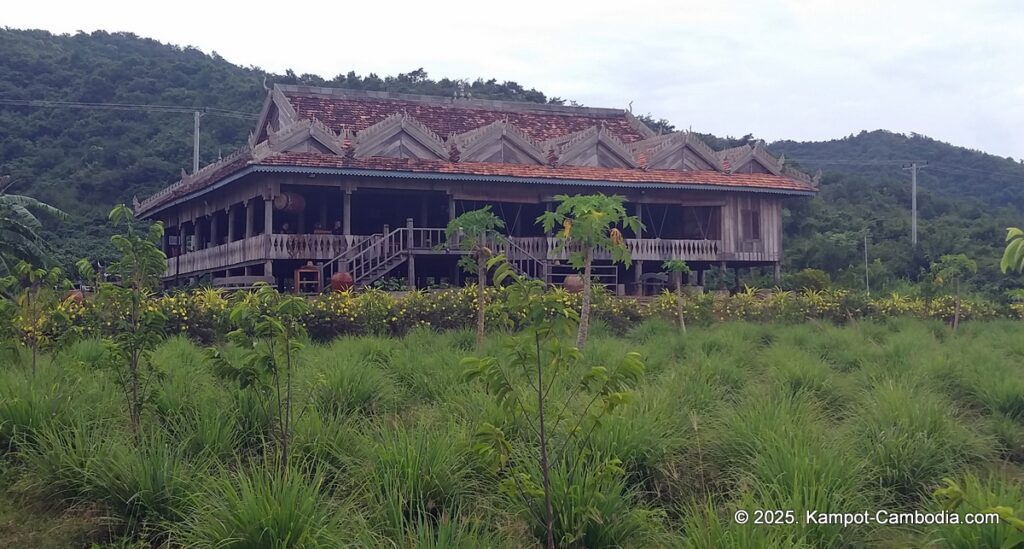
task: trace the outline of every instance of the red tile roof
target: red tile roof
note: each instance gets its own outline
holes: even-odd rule
[[[559,180],[630,184],[658,184],[703,185],[714,187],[748,188],[800,192],[815,192],[815,188],[808,184],[784,177],[759,173],[729,174],[713,171],[647,170],[634,169],[574,166],[565,165],[553,168],[548,166],[502,163],[484,163],[480,162],[452,163],[443,161],[376,157],[372,158],[352,159],[327,154],[290,152],[274,154],[256,163],[263,166],[284,166],[318,168],[375,170],[396,172],[427,173],[489,177],[505,177],[531,179],[550,179],[555,184]]]
[[[389,115],[405,112],[425,125],[442,138],[462,133],[505,119],[536,141],[544,141],[603,125],[610,132],[625,143],[639,141],[645,137],[624,111],[609,109],[566,109],[558,111],[542,106],[533,110],[527,103],[513,104],[516,108],[487,107],[487,102],[475,102],[471,101],[444,103],[442,98],[429,101],[420,101],[284,91],[299,118],[316,118],[338,133],[344,128],[360,131],[379,122]]]
[[[442,138],[478,129],[503,119],[534,141],[542,141],[567,136],[593,128],[602,128],[625,143],[661,140],[625,110],[557,106],[515,102],[456,99],[292,86],[278,86],[269,94],[267,106],[276,101],[279,108],[296,111],[287,115],[291,125],[278,131],[289,137],[301,130],[315,133],[309,123],[301,125],[303,120],[316,122],[339,134],[344,130],[359,132],[394,114],[404,112]],[[795,173],[788,177],[759,173],[730,174],[714,171],[657,170],[561,165],[556,167],[510,163],[471,162],[362,156],[354,158],[330,154],[281,152],[269,140],[253,144],[157,193],[138,205],[139,214],[153,210],[171,201],[205,189],[252,166],[343,169],[415,174],[436,174],[483,180],[561,182],[565,184],[587,182],[616,185],[674,185],[800,193],[812,193],[816,191],[809,178]],[[716,154],[727,157],[738,151],[728,150]]]

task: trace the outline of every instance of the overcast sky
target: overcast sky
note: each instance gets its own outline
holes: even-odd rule
[[[4,2],[0,25],[71,33],[96,30],[123,31],[216,53],[237,64],[258,66],[274,72],[316,73],[328,78],[349,71],[387,75],[424,67],[432,77],[470,78],[481,77],[509,80],[591,106],[620,107],[669,119],[678,127],[724,135],[754,134],[765,139],[823,140],[879,128],[916,133],[1005,156],[1024,157],[1024,2],[974,0],[884,1],[862,0],[790,0],[737,2],[620,0],[499,2],[448,0],[218,2],[210,1],[138,2],[62,0],[42,2]]]

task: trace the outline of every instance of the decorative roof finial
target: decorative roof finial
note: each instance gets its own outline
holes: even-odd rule
[[[553,168],[557,166],[558,161],[559,157],[558,153],[556,152],[553,146],[548,149],[547,157],[548,165]]]
[[[454,140],[450,140],[450,145],[448,153],[449,161],[453,163],[458,163],[461,158],[461,153],[458,148]]]
[[[731,174],[732,172],[732,167],[731,163],[728,158],[724,158],[722,162],[722,166],[723,170],[726,174]]]
[[[351,137],[351,133],[347,128],[343,128],[342,131],[343,139],[342,143],[343,155],[344,159],[350,160],[355,158],[355,147]]]
[[[642,170],[648,170],[648,161],[647,156],[645,151],[641,150],[636,154],[636,160],[638,167]]]

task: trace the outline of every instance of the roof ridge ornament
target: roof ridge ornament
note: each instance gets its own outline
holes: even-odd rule
[[[341,135],[342,143],[343,157],[347,160],[351,160],[355,158],[355,134],[348,128],[343,126]]]
[[[549,167],[553,168],[557,167],[559,156],[555,149],[553,145],[548,148],[549,149],[547,153],[547,159]]]
[[[461,159],[461,153],[454,139],[450,139],[449,142],[450,144],[448,152],[448,158],[450,162],[454,163],[458,163]]]

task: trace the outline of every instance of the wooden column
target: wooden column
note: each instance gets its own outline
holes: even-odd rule
[[[203,216],[197,229],[197,233],[199,241],[201,244],[201,249],[205,249],[209,247],[211,225],[209,216]]]
[[[347,236],[351,234],[351,213],[352,191],[349,189],[345,189],[343,196],[343,234]]]
[[[776,261],[773,265],[773,282],[776,286],[780,283],[781,279],[781,263]]]
[[[644,288],[642,283],[643,267],[643,261],[636,261],[634,269],[636,289],[636,295],[642,297],[644,294]],[[642,204],[637,203],[636,217],[642,222]],[[637,230],[636,238],[641,239],[643,234],[642,228]]]
[[[209,214],[209,240],[208,247],[216,247],[219,243],[219,232],[218,228],[216,211]]]
[[[236,240],[236,217],[237,209],[234,205],[230,205],[228,209],[227,221],[228,225],[227,230],[227,240],[229,243]]]
[[[428,198],[424,196],[420,204],[419,221],[419,225],[422,227],[428,227]]]
[[[264,234],[273,234],[273,200],[270,198],[264,198]]]
[[[245,209],[246,215],[245,238],[249,238],[254,236],[254,199],[248,199],[242,204]]]
[[[319,222],[321,228],[325,229],[329,229],[327,222],[327,206],[326,193],[322,193],[320,197]]]
[[[448,196],[448,207],[449,221],[453,221],[456,217],[456,202],[453,194],[449,193]]]
[[[416,290],[415,257],[412,252],[413,244],[414,243],[413,234],[414,221],[412,218],[408,218],[406,223],[407,231],[407,239],[406,246],[408,255],[407,266],[407,284],[410,290]]]

